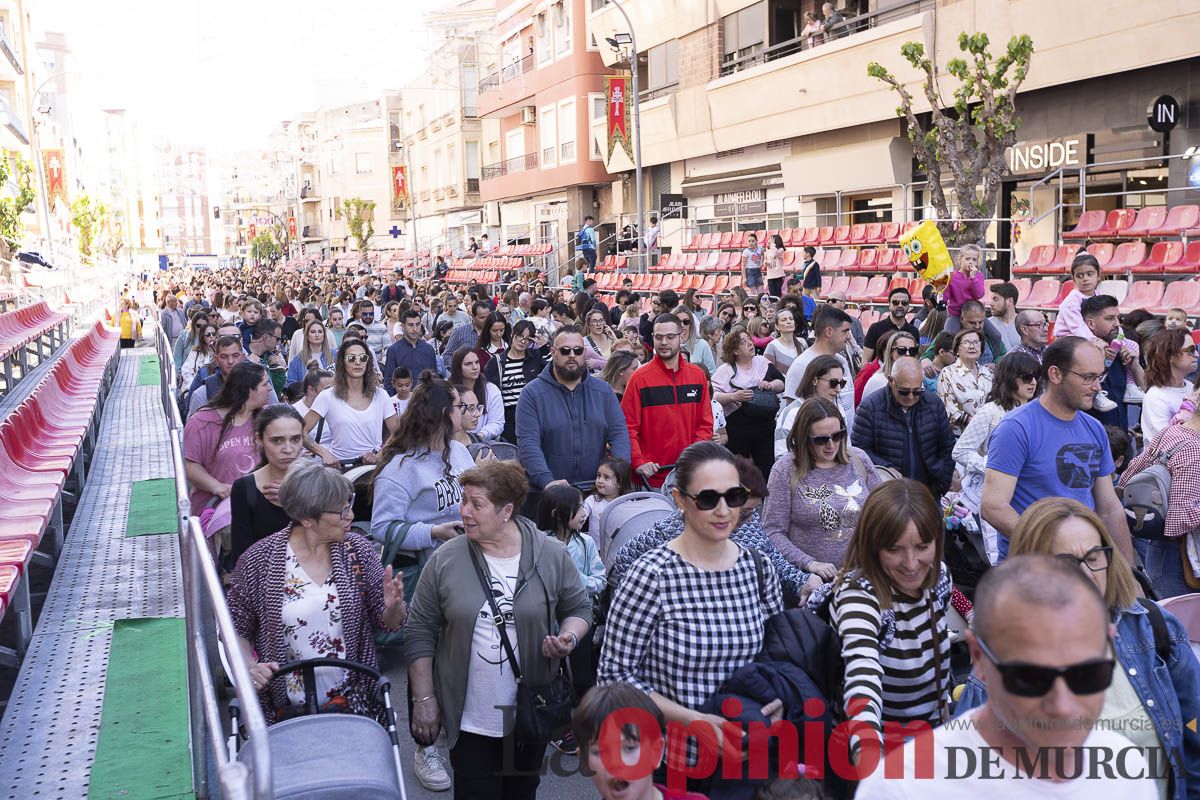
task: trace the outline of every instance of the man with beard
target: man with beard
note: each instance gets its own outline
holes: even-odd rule
[[[553,483],[585,484],[593,481],[600,462],[610,454],[626,460],[630,460],[630,441],[620,407],[610,385],[589,374],[585,366],[583,333],[577,325],[567,325],[556,331],[550,345],[551,363],[521,391],[516,407],[516,435],[520,461],[528,473],[532,495]]]
[[[632,455],[631,465],[651,486],[660,487],[665,480],[665,474],[659,474],[661,466],[674,464],[680,453],[691,443],[713,439],[713,415],[708,381],[704,371],[681,357],[681,325],[675,314],[663,313],[654,319],[651,338],[655,354],[651,361],[638,369],[628,381],[621,403],[627,425]]]
[[[1108,398],[1113,403],[1105,404],[1095,401],[1090,413],[1105,425],[1115,425],[1121,430],[1129,430],[1129,420],[1125,398],[1127,386],[1144,384],[1144,373],[1135,350],[1126,347],[1124,338],[1117,339],[1121,329],[1117,299],[1109,295],[1098,294],[1084,300],[1080,308],[1086,327],[1096,339],[1105,344],[1104,353],[1104,371],[1099,394]]]

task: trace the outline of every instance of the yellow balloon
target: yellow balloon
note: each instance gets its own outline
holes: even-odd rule
[[[949,281],[953,268],[952,258],[942,236],[933,220],[925,220],[915,228],[900,236],[899,243],[905,256],[921,278],[931,284],[939,291],[943,290]]]

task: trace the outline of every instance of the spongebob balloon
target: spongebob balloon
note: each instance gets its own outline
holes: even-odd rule
[[[934,221],[927,219],[915,228],[899,237],[899,242],[905,256],[922,279],[928,282],[939,292],[943,290],[949,281],[953,269],[952,258]]]

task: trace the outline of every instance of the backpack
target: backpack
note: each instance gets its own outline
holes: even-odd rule
[[[1171,484],[1171,475],[1168,468],[1168,461],[1185,443],[1181,442],[1168,449],[1160,452],[1152,464],[1130,478],[1122,493],[1121,500],[1128,522],[1131,534],[1139,539],[1154,540],[1165,539],[1165,520]]]
[[[588,241],[586,233],[586,228],[582,228],[578,231],[577,238],[577,247],[582,248],[586,248],[588,245]]]

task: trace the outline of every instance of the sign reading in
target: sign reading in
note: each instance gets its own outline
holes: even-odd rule
[[[1087,134],[1078,134],[1048,140],[1020,142],[1006,149],[1005,157],[1010,173],[1017,175],[1043,173],[1063,167],[1080,166],[1086,162],[1089,149],[1089,139]]]
[[[630,78],[626,76],[606,76],[605,80],[608,156],[610,162],[615,146],[619,140],[627,157],[633,161],[632,136],[630,124],[630,108],[627,101],[630,89]]]
[[[1180,114],[1180,103],[1173,97],[1166,94],[1155,99],[1148,109],[1147,120],[1150,128],[1156,132],[1165,133],[1171,130],[1177,125]]]

